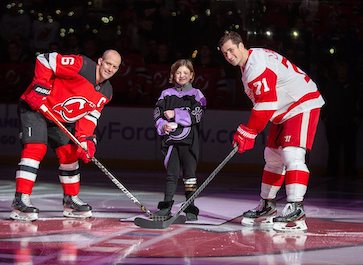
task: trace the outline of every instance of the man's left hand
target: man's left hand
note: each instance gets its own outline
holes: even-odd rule
[[[82,146],[82,147],[79,146],[77,151],[78,155],[78,156],[84,163],[88,163],[91,161],[95,154],[96,150],[96,139],[95,135],[89,136],[87,136],[83,135],[78,138]]]

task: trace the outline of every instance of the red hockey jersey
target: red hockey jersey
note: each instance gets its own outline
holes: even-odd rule
[[[92,135],[96,127],[103,108],[112,98],[112,86],[108,80],[101,83],[96,83],[96,63],[87,57],[79,55],[62,55],[55,52],[52,53],[40,54],[37,58],[35,66],[35,74],[32,82],[21,97],[23,99],[26,94],[30,92],[35,84],[37,84],[50,89],[50,93],[47,97],[45,103],[47,106],[61,122],[70,123],[76,123],[76,136],[85,135]]]

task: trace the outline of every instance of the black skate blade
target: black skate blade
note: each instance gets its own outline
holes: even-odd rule
[[[184,224],[186,221],[186,216],[184,215],[180,215],[176,218],[172,217],[164,221],[160,221],[148,219],[140,218],[141,217],[136,217],[134,221],[134,224],[142,228],[155,229],[164,229],[168,227],[172,224]]]

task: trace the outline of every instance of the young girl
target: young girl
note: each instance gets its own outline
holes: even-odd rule
[[[186,200],[190,197],[197,188],[197,179],[195,173],[197,165],[199,153],[199,127],[206,105],[206,99],[200,90],[192,87],[192,83],[195,76],[194,70],[191,60],[179,59],[171,66],[170,81],[174,86],[170,88],[163,90],[156,104],[154,114],[155,126],[159,135],[162,136],[161,150],[164,158],[164,165],[166,169],[166,184],[164,197],[164,201],[159,202],[158,207],[159,211],[154,214],[167,218],[170,216],[173,203],[173,198],[177,188],[178,179],[182,171]],[[185,210],[186,216],[188,221],[197,220],[199,209],[192,203]]]

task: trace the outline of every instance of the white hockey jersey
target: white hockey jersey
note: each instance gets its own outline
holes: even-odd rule
[[[263,130],[269,120],[277,125],[298,114],[313,109],[322,107],[325,103],[315,84],[308,75],[291,62],[281,55],[271,50],[260,48],[251,48],[249,51],[249,57],[245,65],[241,68],[243,85],[246,93],[253,103],[253,107],[248,126],[255,129],[259,132]]]

